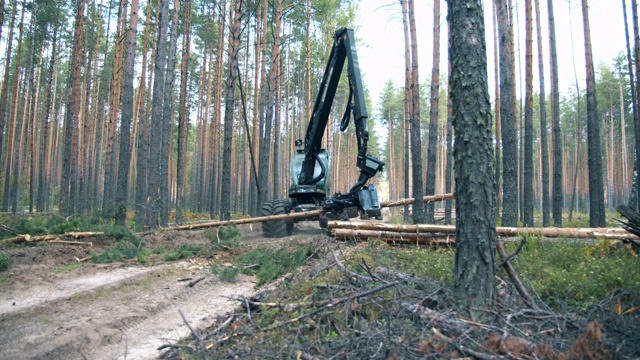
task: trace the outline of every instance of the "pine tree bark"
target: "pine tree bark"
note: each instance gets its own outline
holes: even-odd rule
[[[433,63],[430,92],[430,111],[429,134],[427,157],[426,186],[425,195],[435,195],[436,175],[437,150],[438,138],[439,98],[439,87],[440,79],[439,75],[440,49],[440,0],[434,0],[434,20],[433,33],[434,38]],[[426,211],[425,215],[427,223],[434,223],[434,203],[428,203],[426,206]]]
[[[588,8],[588,0],[582,0],[583,23],[584,29],[586,66],[587,86],[587,128],[588,150],[589,197],[590,207],[590,227],[605,227],[605,216],[604,192],[600,138],[600,128],[598,115],[596,89],[592,50],[590,35],[590,30]]]
[[[457,216],[456,235],[457,246],[455,260],[453,293],[459,304],[472,308],[482,308],[493,305],[495,297],[495,263],[494,258],[496,241],[495,218],[495,194],[493,162],[494,158],[490,101],[488,89],[485,33],[482,0],[448,0],[449,10],[448,18],[450,22],[449,49],[449,57],[451,64],[451,95],[453,111],[455,170],[455,192]]]

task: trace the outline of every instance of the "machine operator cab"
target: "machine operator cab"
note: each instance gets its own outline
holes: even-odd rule
[[[304,199],[323,199],[330,193],[329,176],[329,156],[325,149],[321,149],[316,158],[313,174],[313,179],[310,184],[302,185],[299,182],[299,176],[302,170],[303,163],[305,158],[305,150],[300,148],[302,141],[298,139],[296,142],[297,148],[290,165],[290,171],[292,182],[289,192],[289,197],[294,199],[300,206],[307,203],[315,208],[318,204]]]

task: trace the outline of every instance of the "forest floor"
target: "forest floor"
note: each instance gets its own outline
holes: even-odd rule
[[[315,222],[298,223],[292,236],[280,239],[263,238],[260,224],[239,226],[239,244],[226,246],[222,230],[160,231],[143,237],[146,256],[105,264],[77,261],[109,251],[121,243],[107,236],[90,237],[91,247],[47,242],[4,245],[1,250],[12,261],[9,269],[0,273],[0,359],[74,359],[295,358],[299,359],[348,358],[413,359],[470,357],[484,359],[513,358],[555,358],[637,359],[640,354],[640,285],[638,256],[620,255],[611,248],[570,242],[544,242],[533,239],[518,256],[520,271],[549,259],[541,271],[545,277],[564,281],[571,278],[566,270],[550,272],[551,264],[560,263],[589,275],[576,276],[580,284],[566,284],[567,291],[552,308],[537,297],[534,309],[525,307],[503,272],[500,276],[496,309],[473,309],[481,318],[456,307],[446,280],[452,274],[454,249],[388,245],[379,241],[345,242],[324,235]],[[609,284],[600,272],[613,279],[619,288],[608,292],[579,309],[572,305],[577,296],[589,297],[593,284]],[[167,255],[190,246],[209,249],[199,254],[181,256],[181,260],[168,260]],[[281,263],[303,265],[290,273]],[[516,243],[505,244],[509,253],[515,250]],[[265,259],[279,259],[280,264],[261,262]],[[551,285],[551,292],[560,292],[560,285]],[[224,273],[233,268],[233,277]],[[620,276],[631,278],[621,283]],[[256,276],[242,275],[254,271]]]
[[[92,247],[61,244],[40,244],[13,246],[2,251],[12,259],[11,267],[0,276],[0,359],[36,358],[41,359],[147,359],[159,357],[160,353],[157,349],[164,344],[173,343],[190,334],[184,319],[194,328],[210,325],[215,318],[232,310],[238,304],[229,298],[240,296],[250,296],[257,291],[255,277],[239,274],[234,282],[222,282],[210,270],[210,265],[217,258],[192,258],[170,262],[160,261],[153,264],[141,264],[136,260],[105,264],[82,263],[77,261],[110,246],[111,239],[92,238]],[[185,244],[208,244],[210,240],[204,237],[202,231],[173,231],[147,235],[144,239],[148,248],[160,247],[171,248]],[[304,227],[289,238],[275,240],[263,238],[260,226],[241,226],[241,243],[248,246],[270,244],[290,240],[303,242],[312,237],[322,236],[319,228]]]

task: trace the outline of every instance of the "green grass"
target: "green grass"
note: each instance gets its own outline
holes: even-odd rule
[[[79,262],[75,262],[77,263],[70,263],[66,265],[57,266],[53,268],[53,272],[55,273],[59,273],[73,270],[82,266],[83,264]]]

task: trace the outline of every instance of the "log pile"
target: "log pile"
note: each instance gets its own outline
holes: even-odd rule
[[[455,225],[428,225],[424,224],[410,225],[398,225],[382,223],[364,222],[330,221],[328,226],[334,236],[339,239],[349,239],[366,240],[370,238],[382,239],[392,243],[429,244],[455,244]],[[512,236],[532,235],[550,238],[602,239],[617,240],[631,240],[636,241],[640,239],[637,235],[633,234],[622,228],[557,228],[553,227],[541,228],[496,227],[497,236],[514,237]]]

